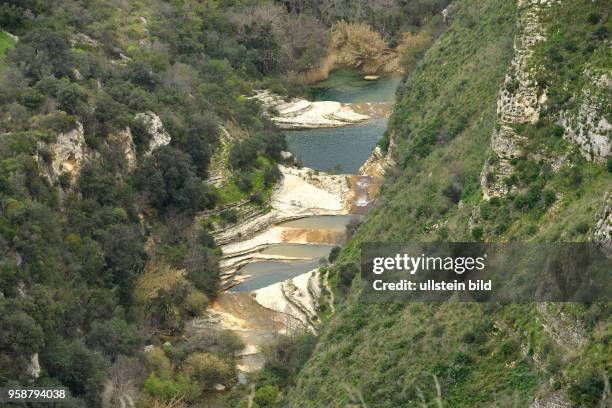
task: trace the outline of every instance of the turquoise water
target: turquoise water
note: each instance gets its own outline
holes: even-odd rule
[[[250,263],[240,269],[240,274],[245,275],[251,275],[251,277],[235,287],[231,288],[230,292],[236,292],[253,291],[297,276],[311,271],[319,266],[319,259],[311,259],[313,260],[285,261],[279,261],[275,260],[265,261],[258,261]]]
[[[289,149],[304,166],[323,171],[333,170],[337,165],[341,173],[355,174],[367,159],[387,128],[387,119],[380,118],[361,124],[338,128],[291,131],[285,133]]]
[[[367,159],[387,128],[387,119],[379,118],[361,124],[338,128],[291,131],[285,132],[289,148],[293,153],[305,166],[320,170],[330,170],[338,165],[341,172],[356,174],[359,168]],[[312,259],[287,261],[277,260],[267,260],[252,262],[240,269],[240,275],[251,275],[245,281],[231,289],[232,292],[252,291],[301,275],[318,267],[320,258],[327,258],[332,247],[327,245],[302,245],[281,244],[270,246],[263,250],[263,254],[307,257]],[[330,100],[346,103],[369,102],[393,102],[396,88],[400,81],[399,77],[384,77],[377,81],[364,81],[361,73],[348,70],[337,70],[330,75],[329,79],[312,87],[310,91],[312,100]],[[351,219],[359,216],[318,216],[292,220],[278,224],[284,227],[344,231]]]
[[[343,173],[357,173],[359,168],[367,159],[387,128],[387,119],[381,118],[361,124],[338,128],[303,130],[285,132],[289,149],[300,161],[304,166],[323,171],[335,169]],[[312,100],[328,100],[346,103],[371,102],[394,102],[395,92],[400,80],[400,76],[390,76],[382,77],[376,81],[365,81],[361,73],[353,70],[335,70],[328,79],[311,87],[310,92]]]
[[[327,80],[318,83],[310,88],[310,95],[313,100],[328,100],[346,103],[365,102],[392,102],[395,98],[395,92],[401,80],[400,75],[384,76],[375,81],[368,81],[363,79],[363,74],[359,71],[343,69],[339,69],[332,72]]]

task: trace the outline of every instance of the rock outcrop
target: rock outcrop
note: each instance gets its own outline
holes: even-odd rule
[[[220,126],[219,143],[215,150],[213,155],[212,155],[208,170],[209,177],[208,177],[207,182],[219,188],[226,184],[231,177],[231,172],[229,166],[229,154],[232,146],[235,142],[235,139],[225,126]]]
[[[133,139],[131,131],[129,127],[126,127],[125,129],[119,132],[109,135],[109,142],[112,144],[116,144],[123,154],[129,171],[132,171],[136,168],[137,164],[136,148]]]
[[[40,376],[41,370],[38,353],[35,353],[31,356],[30,363],[27,368],[26,372],[29,377],[36,379]]]
[[[593,240],[598,243],[604,252],[608,257],[612,257],[612,192],[608,192],[605,197],[603,207],[600,213],[593,232]]]
[[[511,63],[510,71],[506,76],[497,101],[497,109],[500,125],[493,133],[491,141],[492,154],[487,160],[481,173],[481,182],[484,198],[488,200],[492,197],[505,195],[508,191],[505,180],[512,171],[510,160],[523,154],[520,145],[524,138],[517,134],[511,126],[515,124],[534,123],[538,121],[541,107],[546,102],[546,92],[539,90],[532,71],[529,67],[534,50],[534,46],[545,39],[543,28],[540,21],[539,14],[542,7],[549,7],[552,2],[545,0],[519,0],[519,7],[522,7],[518,22],[518,32],[514,40],[514,54]]]
[[[536,398],[529,406],[529,408],[571,408],[572,405],[568,398],[566,393],[562,390],[558,390],[549,394],[545,396]]]
[[[165,129],[161,120],[158,115],[150,111],[142,113],[135,114],[135,119],[143,123],[147,132],[150,137],[148,149],[146,153],[148,155],[158,148],[170,144],[171,138]]]
[[[585,85],[580,95],[574,96],[581,102],[576,113],[562,112],[560,116],[560,122],[566,130],[566,137],[572,142],[578,145],[583,156],[589,160],[602,162],[612,156],[612,125],[609,120],[612,109],[612,102],[610,98],[612,91],[612,79],[610,73],[596,73],[590,69],[584,71]]]
[[[377,177],[382,177],[386,171],[392,164],[386,154],[382,150],[379,146],[376,146],[364,164],[360,167],[359,172],[360,175],[365,175]]]
[[[541,317],[540,321],[542,328],[546,331],[559,347],[567,351],[574,352],[583,347],[589,342],[585,335],[585,328],[583,323],[569,316],[562,310],[562,305],[555,303],[543,303],[537,303],[537,309]]]
[[[254,292],[256,301],[263,306],[269,309],[288,315],[301,322],[305,328],[311,331],[316,331],[316,327],[318,320],[316,311],[320,294],[320,289],[318,281],[318,270],[314,270],[305,274],[265,287]]]
[[[499,117],[502,123],[535,123],[539,118],[540,108],[546,100],[546,92],[538,94],[538,85],[534,78],[534,72],[529,67],[534,50],[534,46],[545,39],[544,31],[539,18],[540,6],[550,6],[550,2],[535,0],[519,1],[519,6],[523,5],[526,9],[520,13],[518,33],[514,40],[514,54],[511,63],[510,71],[506,76],[497,103]]]
[[[339,102],[331,101],[321,101],[311,102],[304,99],[292,98],[286,101],[282,96],[266,90],[264,91],[258,91],[253,98],[261,103],[263,110],[263,114],[270,118],[280,129],[303,129],[340,127],[362,122],[370,118],[370,116],[356,112],[351,108],[350,104],[343,104]]]
[[[41,166],[41,170],[44,176],[54,182],[63,174],[68,174],[73,182],[80,174],[81,168],[87,153],[87,149],[84,134],[84,130],[82,124],[77,121],[75,129],[58,135],[54,143],[47,144],[41,143],[39,146],[40,150],[48,150],[51,156],[49,161],[45,162],[42,157],[38,157],[38,161]]]

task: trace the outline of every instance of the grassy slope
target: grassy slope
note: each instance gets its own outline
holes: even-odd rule
[[[0,31],[0,68],[1,70],[4,66],[5,62],[4,61],[7,50],[14,47],[15,45],[15,41],[4,32]]]
[[[444,406],[461,407],[526,406],[550,377],[555,379],[553,386],[574,387],[575,394],[589,388],[597,379],[598,371],[610,356],[605,346],[609,325],[601,322],[602,315],[609,316],[607,307],[586,310],[574,305],[562,306],[567,315],[595,318],[586,327],[589,346],[577,352],[563,350],[542,330],[541,318],[533,305],[500,306],[489,304],[360,304],[355,298],[355,283],[334,318],[325,326],[316,350],[285,399],[286,405],[292,407],[345,406],[349,403],[376,407],[420,406],[422,401],[432,405],[437,397],[434,376],[439,380]],[[365,241],[453,240],[468,241],[474,239],[466,223],[475,207],[490,205],[482,202],[478,178],[488,150],[491,133],[496,123],[496,98],[511,57],[516,11],[510,2],[490,0],[456,3],[452,25],[429,52],[401,90],[391,129],[399,143],[396,153],[399,168],[388,177],[379,205],[362,225],[355,239],[343,250],[339,262],[358,262],[358,244]],[[498,216],[485,226],[485,239],[584,240],[601,204],[602,193],[610,183],[610,175],[603,166],[581,163],[583,178],[579,187],[566,185],[564,173],[553,177],[546,185],[560,193],[554,210],[521,212],[500,207]],[[444,196],[443,189],[454,183],[462,186],[462,208]],[[452,140],[442,145],[435,141],[449,136]]]

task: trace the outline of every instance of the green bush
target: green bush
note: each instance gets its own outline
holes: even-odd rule
[[[276,403],[280,394],[280,390],[276,386],[270,385],[265,385],[265,386],[258,388],[255,393],[254,400],[258,407],[265,408],[269,407],[270,408],[276,407]]]
[[[208,353],[200,353],[198,352],[190,355],[183,364],[182,373],[201,384],[203,387],[210,388],[216,383],[227,384],[231,381],[233,373],[232,369],[228,363],[212,354]]]

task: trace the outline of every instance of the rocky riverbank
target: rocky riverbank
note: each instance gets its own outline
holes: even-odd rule
[[[347,175],[332,175],[305,168],[300,169],[283,166],[278,166],[283,176],[272,194],[270,202],[270,210],[265,213],[258,213],[240,223],[216,232],[215,238],[222,248],[221,270],[222,288],[226,289],[239,283],[245,278],[236,272],[243,266],[256,259],[284,259],[280,256],[264,255],[259,252],[266,246],[283,243],[314,243],[337,244],[342,238],[342,234],[336,231],[314,230],[285,227],[278,225],[284,221],[320,215],[347,215],[351,209],[353,196]]]
[[[282,96],[266,90],[257,92],[253,98],[260,102],[264,112],[279,128],[287,130],[341,127],[362,122],[375,117],[364,113],[370,111],[375,114],[384,109],[368,108],[363,103],[355,110],[351,105],[333,101],[318,101],[312,102],[304,99],[296,98],[286,99]]]
[[[342,243],[346,233],[341,229],[312,228],[282,225],[286,221],[317,216],[341,216],[349,214],[353,210],[356,193],[354,189],[354,175],[332,175],[310,169],[279,166],[282,176],[271,196],[269,212],[259,210],[242,218],[238,224],[216,231],[215,238],[222,250],[221,269],[222,291],[205,316],[194,319],[190,328],[191,335],[202,330],[231,330],[240,336],[245,344],[238,366],[241,381],[245,381],[247,374],[262,368],[265,360],[261,352],[262,346],[273,341],[276,335],[306,330],[315,332],[318,321],[316,312],[321,294],[318,269],[248,292],[232,292],[231,288],[250,277],[241,273],[241,268],[255,261],[267,260],[298,261],[309,259],[304,255],[289,256],[278,253],[267,253],[263,250],[275,244],[323,244],[336,245]]]

